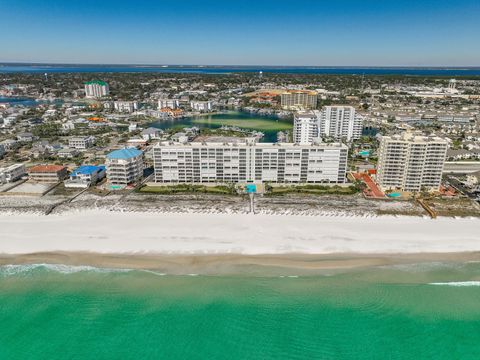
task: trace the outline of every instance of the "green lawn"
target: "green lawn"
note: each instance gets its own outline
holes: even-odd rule
[[[360,190],[354,185],[347,187],[334,186],[312,185],[305,185],[303,186],[292,186],[270,187],[268,188],[267,195],[275,196],[287,194],[292,193],[307,194],[318,195],[324,195],[328,194],[333,195],[351,195],[356,193]]]
[[[219,126],[233,126],[245,129],[248,129],[260,131],[280,131],[291,130],[293,126],[292,124],[286,122],[270,120],[261,120],[239,119],[217,119],[200,118],[192,120],[192,123],[197,124],[207,124]]]
[[[180,185],[160,186],[144,186],[138,190],[142,193],[161,194],[190,193],[201,193],[218,194],[231,195],[236,193],[234,187],[224,186],[206,186],[200,185],[178,184]]]

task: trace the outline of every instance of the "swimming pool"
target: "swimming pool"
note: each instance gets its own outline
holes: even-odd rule
[[[397,197],[401,197],[401,193],[395,192],[397,193],[393,193],[387,194],[388,197],[397,198]]]
[[[256,191],[257,189],[255,184],[248,184],[247,183],[246,188],[247,193],[256,193]]]

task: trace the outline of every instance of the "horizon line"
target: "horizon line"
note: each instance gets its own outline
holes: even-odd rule
[[[394,68],[423,69],[446,69],[444,68],[459,69],[465,68],[469,69],[480,68],[480,65],[287,65],[257,64],[253,65],[231,64],[185,64],[165,63],[161,64],[135,63],[94,63],[56,62],[37,62],[15,61],[0,61],[0,65],[30,65],[34,66],[49,65],[59,66],[63,65],[70,66],[76,66],[80,65],[85,66],[121,66],[144,67],[215,67],[219,68],[226,67],[253,68],[257,67],[274,68],[385,68],[390,69]]]

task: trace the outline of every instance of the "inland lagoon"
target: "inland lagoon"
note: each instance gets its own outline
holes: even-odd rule
[[[188,127],[195,126],[199,128],[217,129],[223,126],[236,127],[247,130],[254,130],[263,132],[265,135],[262,140],[265,142],[277,142],[277,132],[282,131],[291,131],[293,127],[293,120],[281,119],[275,116],[260,115],[253,113],[234,111],[228,111],[219,113],[201,115],[170,120],[164,120],[150,124],[150,125],[161,129],[178,128],[179,130],[184,127]]]

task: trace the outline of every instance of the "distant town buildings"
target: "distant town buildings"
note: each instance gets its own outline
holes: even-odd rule
[[[177,99],[171,99],[163,98],[158,100],[158,109],[168,108],[173,110],[178,108],[179,106],[179,100]]]
[[[386,136],[382,136],[380,143],[377,170],[377,181],[384,190],[392,190],[396,189],[406,191],[438,190],[441,182],[443,169],[448,146],[448,142],[442,138],[422,136],[407,132],[400,135]]]
[[[86,149],[92,147],[95,143],[95,137],[93,136],[76,136],[78,137],[73,137],[69,138],[68,143],[68,144],[70,148],[79,149]]]
[[[110,95],[109,94],[109,87],[107,83],[103,81],[99,81],[97,81],[99,80],[93,81],[87,82],[85,84],[85,94],[86,98],[98,98],[106,96]]]
[[[113,188],[121,188],[138,181],[143,177],[143,171],[144,167],[143,162],[143,152],[134,148],[127,148],[113,151],[107,155],[106,165],[107,171],[107,180]]]
[[[193,111],[207,112],[211,111],[213,109],[213,105],[211,101],[192,101],[191,100],[190,105]]]
[[[123,113],[132,113],[137,110],[139,106],[138,102],[134,101],[114,101],[113,105],[115,111]]]
[[[252,182],[256,181],[278,183],[345,183],[348,149],[346,145],[336,143],[324,144],[316,143],[305,145],[301,145],[290,143],[258,143],[253,139],[248,138],[245,142],[235,143],[211,143],[191,142],[184,143],[164,142],[154,146],[154,159],[155,181],[161,183],[207,183]]]
[[[317,94],[315,91],[299,90],[290,90],[281,94],[281,106],[285,109],[292,110],[315,109],[317,106]]]

